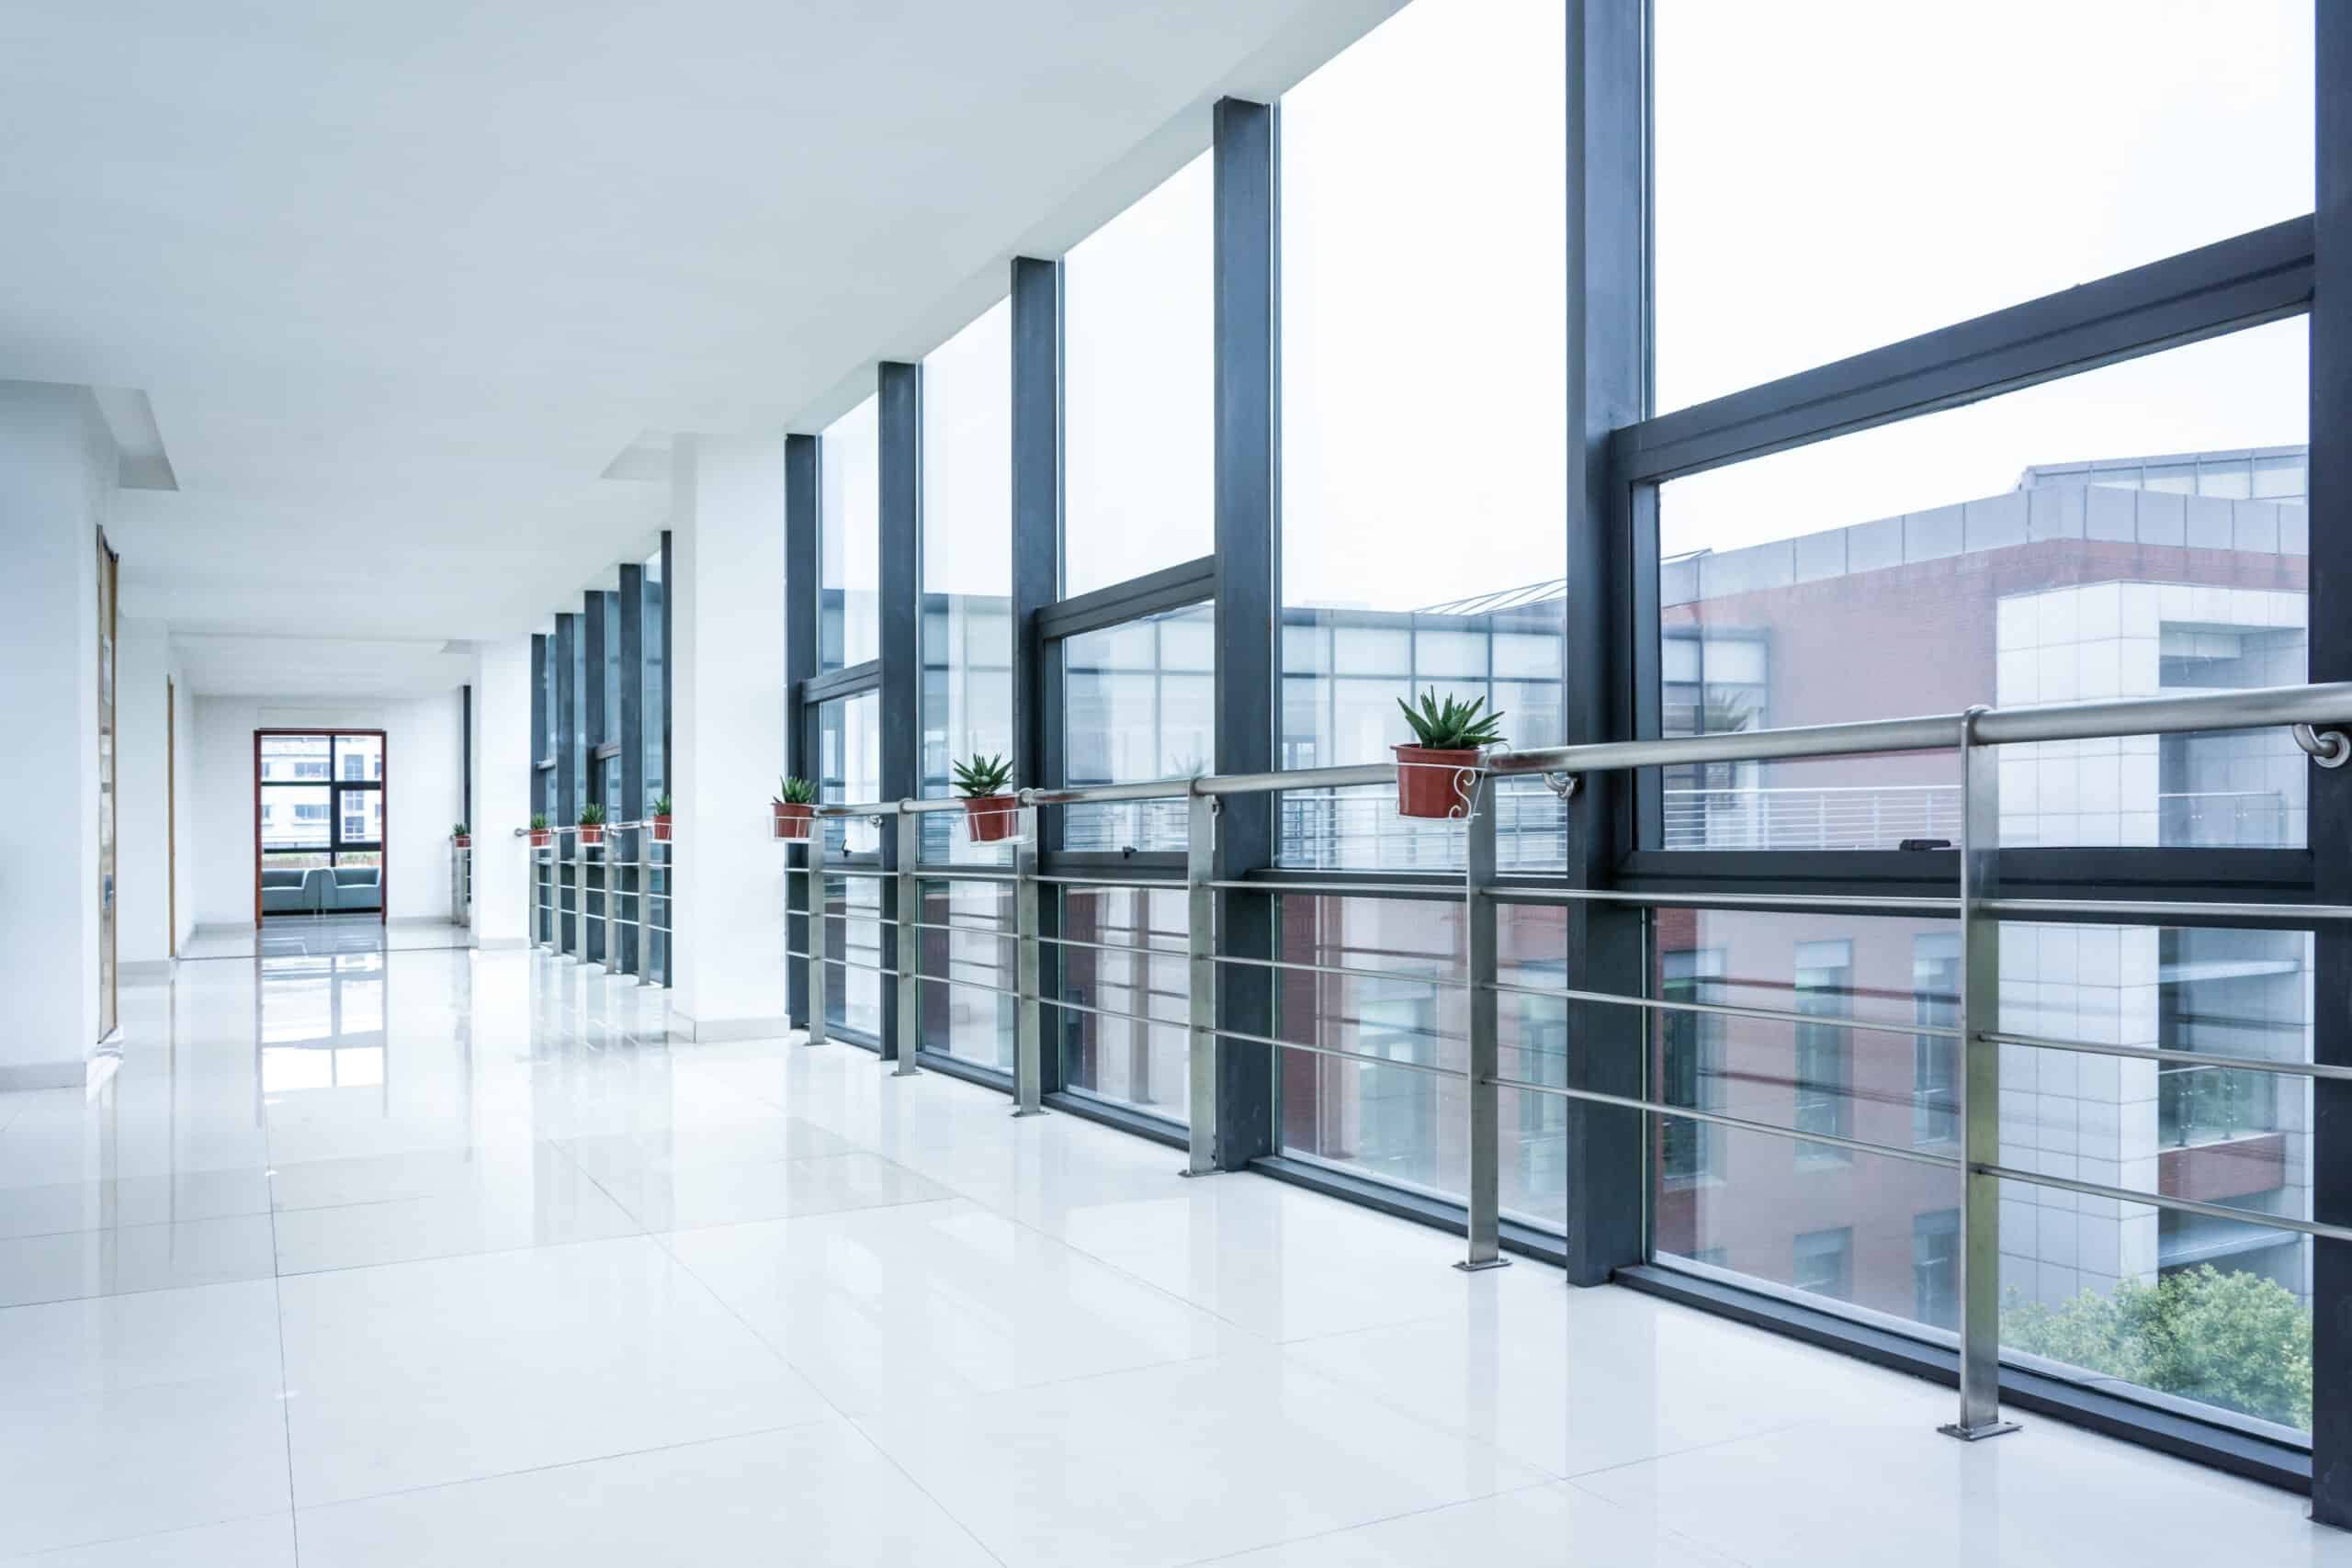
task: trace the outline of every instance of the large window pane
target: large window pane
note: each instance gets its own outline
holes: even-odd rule
[[[1566,409],[1565,14],[1560,6],[1417,0],[1290,91],[1283,99],[1282,308],[1283,767],[1383,762],[1410,734],[1396,704],[1418,690],[1486,698],[1515,746],[1559,742]],[[1284,796],[1281,857],[1285,864],[1330,867],[1459,863],[1458,829],[1400,821],[1389,789]],[[1529,863],[1509,838],[1529,832],[1537,862],[1554,859],[1557,804],[1542,794],[1505,818],[1504,863]]]
[[[1010,301],[990,309],[926,357],[923,368],[923,488],[922,794],[941,798],[951,794],[953,764],[976,754],[1010,756],[1014,750],[1012,731]],[[923,859],[1003,863],[1011,852],[1005,846],[972,845],[954,816],[935,814],[922,818]]]
[[[1065,1089],[1072,1092],[1115,1101],[1178,1122],[1188,1121],[1189,994],[1184,894],[1181,891],[1072,888],[1062,900],[1062,937],[1079,943],[1062,948],[1062,998],[1086,1009],[1046,1007],[1046,1026],[1060,1051]]]
[[[1012,890],[1003,886],[965,882],[922,883],[922,920],[929,928],[919,931],[919,973],[927,977],[919,990],[921,1047],[1009,1073],[1014,1066],[1016,964]]]
[[[867,692],[820,704],[818,713],[819,799],[824,803],[879,801],[880,694]],[[879,830],[866,818],[827,818],[822,824],[829,854],[878,854]]]
[[[1065,270],[1066,491],[1064,592],[1077,594],[1210,553],[1214,547],[1212,155],[1204,152],[1068,253]]]
[[[1957,711],[1978,702],[2014,705],[2299,682],[2305,678],[2309,518],[2301,495],[2308,417],[2308,322],[2299,317],[2155,355],[2006,396],[1668,482],[1660,499],[1662,714],[1669,736]],[[2002,751],[2002,833],[2005,845],[2301,845],[2308,768],[2284,730],[2013,746]],[[1949,754],[1668,769],[1658,832],[1668,849],[1892,849],[1906,840],[1957,840],[1959,784]],[[2261,472],[2276,500],[2207,492],[2254,483]]]
[[[1062,643],[1068,785],[1085,785],[1193,776],[1210,771],[1214,755],[1214,606],[1202,604],[1067,637]],[[1080,806],[1066,808],[1064,848],[1091,851],[1182,850],[1186,840],[1185,807],[1177,800]]]
[[[1664,0],[1656,7],[1654,143],[1657,408],[1680,407],[2307,212],[2313,207],[2313,23],[2312,0],[2215,0],[2049,6],[2035,0],[1988,0],[1959,9],[1838,0],[1768,6]]]
[[[2001,1048],[2000,1163],[2020,1170],[2224,1205],[2245,1217],[2190,1214],[2013,1181],[2000,1194],[2004,1345],[2091,1373],[2288,1426],[2308,1423],[2312,1242],[2268,1222],[2312,1215],[2312,1107],[2310,1081],[2226,1067],[2178,1066],[2086,1053]],[[1951,921],[1674,910],[1656,917],[1657,996],[1792,1010],[1802,1022],[1659,1013],[1653,1039],[1661,1099],[1799,1131],[1832,1132],[1891,1148],[1957,1156],[1956,1041],[1914,1032],[1954,1027],[1960,976],[1956,932]],[[1958,1324],[1958,1172],[1794,1140],[1658,1118],[1654,1136],[1656,1249],[1940,1329]],[[2308,933],[2017,923],[2005,926],[1999,945],[2001,1027],[2015,1033],[2285,1061],[2312,1059],[2312,941]]]
[[[820,668],[821,673],[879,657],[878,423],[876,398],[869,397],[827,428],[820,436]]]
[[[1287,964],[1382,971],[1382,979],[1283,969],[1275,977],[1278,1037],[1376,1061],[1276,1051],[1274,1064],[1281,1149],[1288,1155],[1460,1202],[1466,1192],[1466,1108],[1462,1080],[1418,1069],[1430,1066],[1458,1074],[1466,1065],[1467,994],[1464,989],[1464,915],[1459,901],[1296,897],[1280,899],[1280,957]],[[1556,1097],[1506,1089],[1500,1094],[1500,1206],[1512,1218],[1555,1231],[1566,1223],[1566,1102]],[[1514,992],[1498,1009],[1500,1075],[1538,1083],[1566,1083],[1566,1017],[1564,1001]],[[1511,908],[1499,912],[1499,979],[1533,989],[1564,984],[1566,923],[1560,909]]]

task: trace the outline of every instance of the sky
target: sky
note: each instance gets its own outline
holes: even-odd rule
[[[1656,59],[1656,408],[1671,410],[2308,211],[2312,204],[2311,0],[1974,0],[1963,8],[1855,0],[1659,0]],[[1285,94],[1282,106],[1282,501],[1284,602],[1407,609],[1556,577],[1565,550],[1565,8],[1555,0],[1417,0]],[[2304,441],[2307,432],[2306,332],[2284,321],[1946,412],[1673,483],[1660,506],[1665,549],[1729,548],[2007,491],[2029,463]],[[1071,251],[1067,266],[1069,593],[1206,554],[1213,541],[1209,158],[1204,154]],[[953,414],[962,429],[925,450],[978,488],[1008,481],[973,446],[1001,439],[1004,329],[988,317],[927,360],[926,418]],[[924,575],[933,589],[1001,593],[1001,547],[968,549],[939,544]],[[994,536],[1001,511],[945,497],[950,479],[933,476],[929,506]]]

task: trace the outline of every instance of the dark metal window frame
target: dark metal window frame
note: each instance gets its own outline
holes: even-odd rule
[[[259,906],[258,874],[273,856],[325,855],[330,868],[340,864],[342,853],[376,854],[379,869],[378,914],[380,922],[388,919],[389,858],[387,849],[389,824],[383,814],[388,811],[389,745],[385,729],[361,727],[339,728],[257,728],[254,732],[254,784],[257,919],[268,918]],[[268,847],[261,842],[259,829],[260,811],[270,792],[323,788],[328,792],[327,838],[323,845]],[[267,739],[323,738],[330,741],[328,776],[322,780],[264,780],[261,767]],[[379,743],[385,775],[373,780],[343,780],[335,776],[334,766],[340,750],[334,743],[346,737],[374,737]],[[376,839],[345,840],[343,833],[342,795],[346,793],[373,793],[379,798],[379,815],[385,827]]]

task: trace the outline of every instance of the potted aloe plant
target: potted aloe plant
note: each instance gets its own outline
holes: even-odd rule
[[[787,776],[780,779],[778,791],[772,803],[774,814],[774,836],[779,840],[803,842],[808,840],[816,797],[815,786],[806,779]]]
[[[534,849],[547,847],[552,838],[547,816],[543,813],[534,813],[529,819],[529,844]]]
[[[577,818],[580,843],[583,848],[601,844],[606,818],[605,807],[600,804],[591,802],[582,807]]]
[[[652,841],[666,842],[672,840],[672,795],[665,790],[653,797],[650,807]]]
[[[1484,750],[1499,745],[1499,712],[1482,714],[1485,698],[1464,704],[1450,696],[1441,705],[1433,693],[1422,692],[1419,706],[1398,700],[1417,743],[1392,747],[1397,764],[1398,811],[1401,817],[1444,820],[1467,814]]]
[[[1018,798],[1007,789],[1012,774],[1012,765],[1004,757],[977,755],[953,767],[954,784],[964,797],[969,840],[976,843],[1002,841],[1015,837],[1018,820]]]
[[[470,835],[469,826],[461,822],[453,827],[451,838],[454,847],[460,849],[470,848]]]

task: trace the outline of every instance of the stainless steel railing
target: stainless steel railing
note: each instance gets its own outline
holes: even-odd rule
[[[673,872],[670,837],[655,838],[656,823],[649,819],[604,824],[597,842],[586,842],[576,826],[547,828],[548,844],[525,846],[529,866],[530,945],[584,962],[600,962],[608,974],[627,974],[653,984],[654,942],[669,942]],[[623,871],[635,872],[634,887],[620,887],[617,879]],[[597,936],[598,957],[591,959],[591,928]],[[517,829],[518,838],[534,830]]]
[[[2235,923],[2298,930],[2352,919],[2352,906],[2261,902],[2007,897],[1999,889],[1998,747],[2010,744],[2286,726],[2319,766],[2334,769],[2352,758],[2352,682],[2007,709],[1487,754],[1460,827],[1467,962],[1462,977],[1408,976],[1469,992],[1466,1066],[1456,1069],[1218,1027],[1216,993],[1220,965],[1266,965],[1335,974],[1383,973],[1219,952],[1215,902],[1221,892],[1430,898],[1448,886],[1435,878],[1396,882],[1221,879],[1215,874],[1220,801],[1236,795],[1393,784],[1396,766],[1376,764],[1018,792],[1023,809],[1146,800],[1182,803],[1185,865],[1182,879],[1042,874],[1033,842],[1019,844],[1012,869],[918,865],[922,817],[963,809],[961,801],[936,799],[820,805],[817,816],[898,820],[897,867],[829,866],[821,827],[807,840],[807,863],[788,870],[808,879],[811,930],[823,932],[829,877],[891,876],[898,891],[895,965],[870,967],[899,987],[899,1075],[915,1072],[916,987],[927,981],[1009,995],[1016,1001],[1015,1114],[1039,1111],[1043,1010],[1051,1007],[1170,1028],[1175,1021],[1039,995],[1040,925],[1041,886],[1161,887],[1187,897],[1189,1175],[1218,1169],[1217,1053],[1227,1042],[1373,1063],[1449,1077],[1467,1084],[1467,1269],[1499,1266],[1498,1095],[1508,1089],[1950,1168],[1962,1175],[1960,1416],[1942,1430],[1970,1440],[2009,1430],[1997,1407],[2000,1183],[2014,1182],[2160,1209],[2236,1219],[2333,1240],[2352,1240],[2352,1226],[2022,1169],[2001,1162],[2000,1051],[2006,1045],[2329,1080],[2352,1080],[2352,1066],[2233,1056],[2015,1032],[2001,1028],[1997,937],[2003,921],[2089,919],[2151,924]],[[1956,895],[1921,898],[1807,893],[1664,894],[1498,882],[1494,780],[1537,776],[1565,799],[1583,774],[1645,767],[1941,750],[1952,754],[1959,776],[1953,825],[1962,854]],[[1498,999],[1506,993],[1668,1013],[1680,1011],[1951,1038],[1962,1047],[1959,1155],[1869,1142],[1663,1101],[1504,1076],[1498,1069]],[[1504,904],[1577,901],[1649,908],[1707,907],[1901,914],[1957,919],[1962,932],[1960,1023],[1905,1024],[1500,981],[1497,919]],[[919,973],[920,884],[963,879],[1013,884],[1016,985],[1007,988]],[[828,941],[788,954],[807,965],[810,1044],[826,1038]]]

